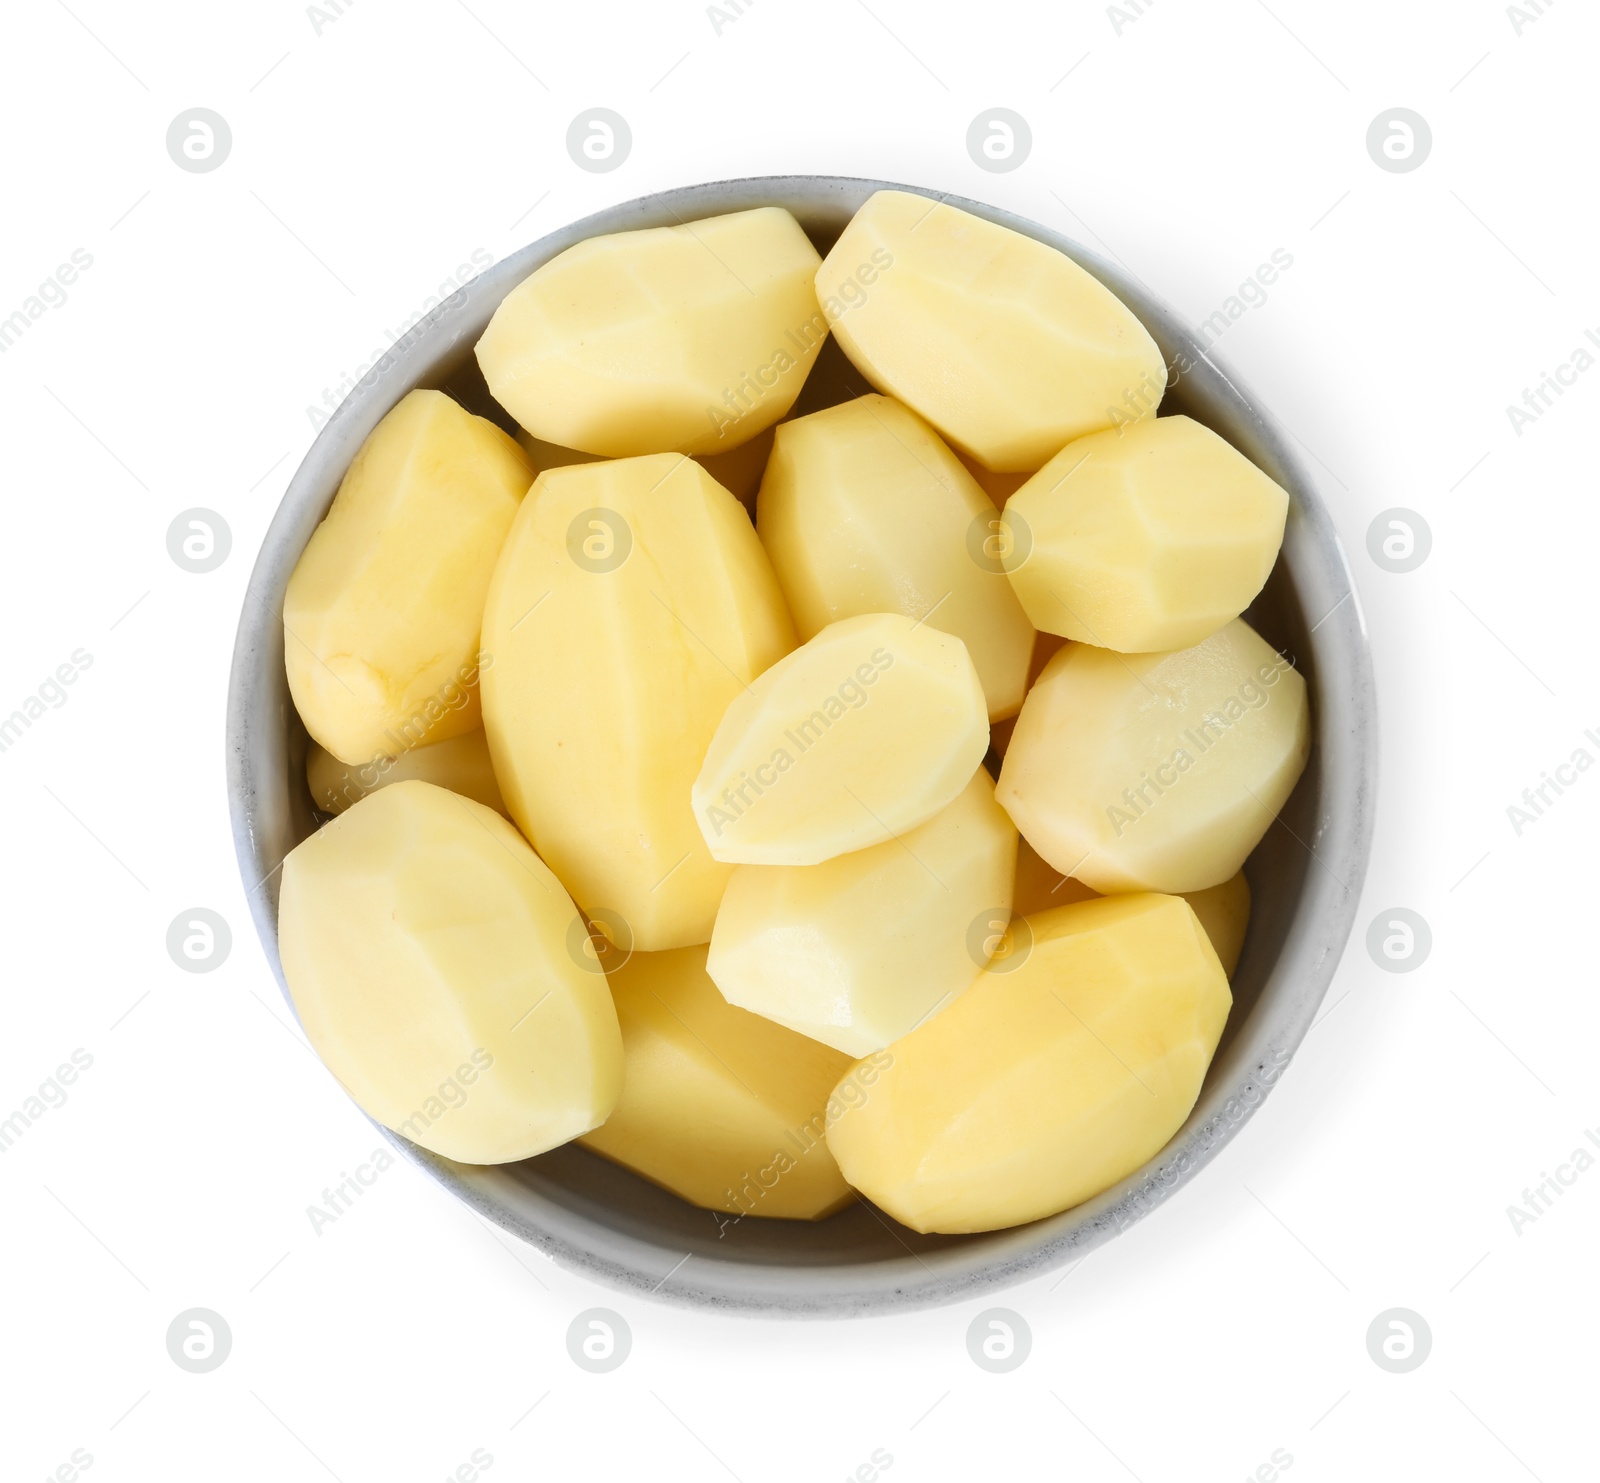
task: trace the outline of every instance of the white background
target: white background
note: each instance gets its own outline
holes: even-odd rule
[[[1518,1232],[1506,1211],[1600,1126],[1591,840],[1600,776],[1588,774],[1518,838],[1505,809],[1600,727],[1593,653],[1596,369],[1518,436],[1505,411],[1597,328],[1593,11],[1572,0],[1519,27],[1498,2],[1160,0],[1119,24],[1099,5],[760,0],[722,29],[690,2],[528,8],[503,0],[362,0],[319,28],[299,4],[75,1],[6,9],[0,319],[80,247],[94,265],[0,357],[4,511],[0,714],[82,647],[94,663],[0,761],[5,916],[0,1117],[81,1047],[94,1066],[0,1158],[0,1474],[38,1480],[84,1448],[96,1479],[443,1480],[481,1447],[496,1478],[843,1479],[883,1448],[891,1479],[1243,1480],[1282,1448],[1300,1479],[1592,1479],[1599,1168]],[[1384,773],[1377,847],[1357,927],[1320,1023],[1265,1107],[1193,1186],[1078,1267],[978,1303],[883,1320],[790,1325],[720,1319],[598,1290],[500,1237],[409,1166],[396,1166],[340,1221],[314,1235],[305,1208],[377,1146],[372,1130],[298,1039],[253,934],[228,837],[221,722],[232,634],[259,539],[314,430],[306,412],[480,247],[495,257],[610,202],[697,180],[792,170],[876,176],[987,198],[1111,253],[1194,322],[1210,314],[1277,247],[1295,262],[1219,348],[1308,448],[1357,573],[1381,685]],[[597,1303],[625,1313],[635,1348],[613,1374],[588,1375],[566,1357],[567,1323]],[[991,1376],[967,1357],[966,1325],[995,1300],[1025,1315],[1034,1349],[1020,1369]],[[180,973],[163,946],[171,919],[204,904],[233,925],[232,955],[210,975]],[[598,104],[629,119],[634,151],[614,174],[583,173],[565,153],[568,122]],[[213,174],[180,172],[163,143],[173,116],[203,105],[229,120],[234,150]],[[235,547],[218,571],[193,576],[167,557],[166,526],[191,505],[223,513]],[[221,1369],[191,1376],[167,1358],[167,1324],[195,1305],[224,1314],[235,1344]],[[1422,913],[1435,945],[1416,972],[1382,973],[1363,946],[1367,923],[1394,905]],[[973,116],[1003,105],[1031,122],[1033,154],[1012,173],[984,173],[964,147]],[[1435,142],[1422,169],[1387,174],[1364,145],[1374,115],[1402,104],[1427,118]],[[1367,556],[1368,523],[1397,505],[1424,515],[1435,545],[1419,570],[1395,576]],[[1421,1368],[1395,1376],[1368,1358],[1368,1323],[1397,1305],[1425,1316],[1434,1346]]]

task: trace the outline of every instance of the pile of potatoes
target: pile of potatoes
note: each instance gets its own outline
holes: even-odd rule
[[[1147,1162],[1188,1117],[1225,1024],[1250,902],[1241,867],[1295,787],[1309,749],[1306,685],[1241,618],[1277,560],[1289,499],[1216,434],[1184,416],[1155,416],[1168,376],[1161,351],[1134,315],[1096,279],[1053,248],[920,195],[884,190],[866,201],[824,260],[789,213],[773,207],[587,240],[547,262],[504,298],[476,349],[485,382],[515,437],[436,390],[413,390],[379,423],[355,459],[291,578],[283,610],[288,685],[313,744],[306,773],[323,824],[283,864],[279,930],[283,969],[307,1036],[362,1109],[419,1145],[467,1164],[521,1160],[573,1139],[718,1215],[821,1219],[861,1195],[916,1231],[977,1232],[1035,1220],[1094,1196]],[[829,336],[873,391],[792,414]]]

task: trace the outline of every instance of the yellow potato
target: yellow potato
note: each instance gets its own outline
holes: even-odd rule
[[[278,926],[282,964],[300,1022],[315,1049],[362,1109],[386,1127],[451,1160],[488,1165],[531,1157],[598,1126],[617,1103],[623,1072],[622,1041],[603,975],[579,965],[587,930],[561,884],[507,822],[488,808],[428,783],[409,779],[371,794],[296,847],[283,864]]]
[[[1242,871],[1223,884],[1195,892],[1180,893],[1195,912],[1231,981],[1241,952],[1250,910],[1250,889]],[[1013,910],[1014,917],[1031,916],[1054,907],[1097,898],[1101,894],[1073,877],[1063,876],[1040,857],[1026,840],[1019,841]]]
[[[854,1200],[825,1142],[826,1106],[836,1084],[851,1064],[848,1057],[725,1002],[705,972],[706,948],[699,946],[658,953],[636,954],[610,975],[624,1047],[625,1071],[622,1096],[608,1120],[579,1141],[698,1206],[733,1214],[817,1220]]]
[[[729,702],[794,646],[792,625],[763,550],[743,508],[695,462],[679,454],[553,468],[541,475],[506,541],[483,612],[484,718],[495,771],[511,815],[586,911],[611,935],[619,929],[607,913],[622,916],[638,949],[652,951],[708,941],[730,868],[711,858],[690,804],[690,787]]]
[[[869,614],[830,625],[735,696],[718,725],[693,788],[694,814],[714,859],[764,865],[811,865],[888,840],[926,821],[956,797],[971,779],[987,749],[986,703],[978,677],[962,641],[899,614]]]
[[[1008,576],[1035,627],[1125,654],[1190,648],[1243,612],[1267,581],[1282,541],[1288,505],[1287,492],[1216,434],[1185,416],[1169,416],[1078,439],[1067,446],[1011,497],[1001,518]]]
[[[1198,891],[1225,881],[1237,873],[1293,790],[1309,754],[1309,720],[1304,679],[1242,620],[1235,620],[1194,648],[1166,653],[1124,655],[1071,642],[1054,656],[1027,697],[1002,768],[995,796],[1049,865],[1101,891]]]
[[[307,782],[317,809],[336,816],[376,789],[410,778],[432,783],[508,815],[495,778],[484,731],[480,728],[443,741],[416,747],[395,757],[381,756],[359,767],[344,764],[313,741],[307,751]]]
[[[986,944],[969,927],[983,912],[1009,916],[1018,833],[994,799],[992,783],[981,768],[954,802],[902,837],[810,866],[742,865],[735,870],[718,913],[706,969],[728,1001],[855,1057],[881,1049],[937,1012],[970,984],[989,956]]]
[[[1022,701],[1035,632],[998,563],[974,559],[975,527],[1000,518],[987,496],[928,425],[892,398],[870,395],[780,425],[760,491],[757,526],[803,641],[837,620],[866,613],[898,611],[963,640],[985,690],[991,721],[1014,715]]]
[[[895,1219],[920,1232],[976,1232],[1016,1225],[1057,1213],[1099,1193],[1139,1168],[1169,1141],[1193,1107],[1232,1003],[1226,977],[1190,906],[1175,897],[1139,894],[1067,905],[1027,919],[1032,943],[989,970],[941,1014],[888,1049],[892,1063],[860,1102],[829,1122],[828,1142],[847,1180]]]
[[[773,445],[773,429],[769,428],[746,442],[726,452],[696,455],[695,461],[752,511],[765,466]],[[552,468],[597,461],[601,456],[563,447],[540,440],[523,430],[518,430],[517,439],[538,474]]]
[[[287,675],[293,701],[311,736],[340,760],[353,766],[472,730],[480,724],[477,684],[479,633],[484,597],[502,542],[533,475],[512,438],[435,390],[410,392],[373,430],[346,473],[327,516],[313,533],[288,583],[283,608]]]
[[[1056,249],[952,207],[905,191],[879,191],[862,206],[817,271],[816,291],[834,337],[877,390],[896,397],[924,417],[957,449],[993,472],[1037,471],[1069,441],[1099,429],[1129,423],[1154,412],[1166,388],[1167,370],[1160,349],[1132,312],[1094,277]]]
[[[675,226],[603,235],[574,245],[534,272],[502,300],[476,349],[489,392],[537,439],[609,458],[666,452],[726,453],[778,421],[791,407],[827,334],[813,288],[819,256],[793,217],[781,208],[765,207]]]

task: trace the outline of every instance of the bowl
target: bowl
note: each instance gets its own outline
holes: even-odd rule
[[[1255,902],[1226,1030],[1191,1117],[1158,1156],[1112,1188],[1071,1210],[1018,1228],[967,1236],[918,1235],[864,1202],[820,1222],[717,1218],[575,1144],[514,1165],[472,1168],[438,1157],[385,1130],[390,1141],[478,1213],[570,1269],[618,1290],[692,1307],[766,1316],[851,1316],[930,1306],[979,1296],[1042,1275],[1106,1243],[1194,1179],[1254,1112],[1289,1065],[1322,1000],[1352,926],[1373,833],[1377,747],[1374,683],[1364,622],[1339,537],[1287,433],[1196,334],[1128,274],[1052,230],[980,203],[946,195],[938,198],[1060,249],[1107,285],[1140,317],[1177,373],[1161,407],[1207,424],[1283,485],[1291,499],[1282,556],[1247,619],[1298,666],[1310,685],[1312,756],[1297,789],[1246,866]],[[237,855],[258,933],[282,986],[276,931],[277,873],[285,855],[317,826],[303,771],[307,737],[289,699],[280,612],[289,576],[356,451],[381,418],[414,387],[438,388],[511,429],[485,388],[472,349],[502,297],[548,259],[594,234],[668,225],[769,204],[788,208],[824,254],[858,207],[876,190],[917,188],[832,176],[777,176],[693,185],[619,204],[552,233],[482,273],[432,310],[369,369],[316,437],[272,520],[246,592],[233,658],[227,713],[227,784]],[[834,347],[818,363],[798,410],[808,411],[866,386]]]

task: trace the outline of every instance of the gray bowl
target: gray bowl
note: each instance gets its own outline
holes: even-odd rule
[[[1081,1257],[1133,1223],[1199,1172],[1254,1111],[1289,1063],[1320,1004],[1352,926],[1373,830],[1377,750],[1374,685],[1365,627],[1341,542],[1285,431],[1189,329],[1128,275],[1050,229],[980,203],[944,196],[960,208],[1055,246],[1102,280],[1138,314],[1172,364],[1188,362],[1162,404],[1211,426],[1286,488],[1292,499],[1282,557],[1248,619],[1296,662],[1310,685],[1315,745],[1304,778],[1246,867],[1255,901],[1225,1034],[1192,1115],[1162,1153],[1115,1187],[1069,1211],[1022,1227],[974,1236],[920,1236],[863,1203],[819,1223],[748,1219],[730,1225],[575,1145],[514,1165],[482,1168],[450,1163],[389,1133],[390,1141],[479,1213],[576,1272],[627,1292],[690,1306],[772,1316],[846,1316],[930,1306],[991,1293]],[[504,294],[557,253],[594,234],[665,225],[768,204],[788,207],[824,254],[860,204],[890,183],[819,175],[742,179],[687,187],[614,206],[530,245],[473,280],[404,336],[368,373],[321,431],[287,490],[252,573],[236,639],[227,714],[227,777],[236,848],[257,930],[282,985],[276,933],[277,867],[316,824],[304,777],[305,733],[289,701],[280,611],[289,575],[357,449],[383,415],[414,387],[443,388],[474,411],[512,425],[487,394],[473,355],[474,345]],[[806,412],[868,389],[830,340],[796,410]]]

